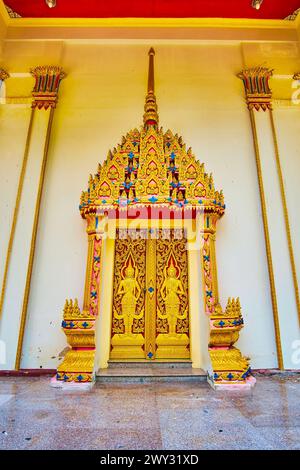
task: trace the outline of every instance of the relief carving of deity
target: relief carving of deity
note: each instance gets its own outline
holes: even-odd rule
[[[115,315],[119,318],[123,318],[125,329],[124,335],[132,335],[132,330],[133,320],[139,318],[143,315],[143,311],[140,315],[136,314],[136,305],[140,295],[141,291],[140,287],[137,280],[137,275],[136,271],[130,262],[128,266],[125,271],[125,277],[120,282],[117,294],[122,296],[121,304],[122,312],[120,315]]]
[[[179,295],[184,293],[184,292],[181,280],[177,278],[176,273],[176,268],[172,263],[167,270],[167,275],[165,279],[161,288],[161,296],[165,303],[165,315],[159,315],[163,318],[167,318],[169,326],[169,335],[176,335],[176,331],[177,319],[181,318],[181,319],[185,316],[180,314],[180,299]]]

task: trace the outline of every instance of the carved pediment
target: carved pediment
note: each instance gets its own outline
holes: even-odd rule
[[[121,139],[121,143],[109,153],[103,165],[99,165],[97,173],[94,177],[90,176],[88,191],[82,193],[80,208],[83,218],[90,211],[94,213],[101,206],[115,208],[138,204],[150,205],[161,204],[172,207],[188,208],[195,207],[205,210],[214,211],[221,217],[225,209],[223,195],[215,190],[212,176],[206,173],[203,164],[197,161],[190,148],[187,150],[182,138],[170,130],[165,133],[158,125],[158,116],[154,90],[148,90],[145,108],[144,125],[140,130],[134,129]]]

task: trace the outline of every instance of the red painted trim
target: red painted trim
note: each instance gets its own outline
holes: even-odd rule
[[[86,0],[82,1],[76,0],[57,0],[57,6],[54,8],[50,8],[46,5],[45,0],[3,0],[6,4],[23,17],[32,17],[91,18],[118,18],[133,17],[156,18],[201,18],[205,17],[236,18],[277,19],[282,19],[291,14],[300,7],[300,0],[263,0],[263,4],[259,10],[255,10],[251,5],[251,0],[155,0],[149,0],[145,1],[137,0],[113,0],[109,1],[97,0]]]
[[[22,369],[18,370],[0,370],[0,377],[31,377],[48,376],[52,376],[56,374],[56,369]]]

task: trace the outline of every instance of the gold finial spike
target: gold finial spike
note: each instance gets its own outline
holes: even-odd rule
[[[158,126],[158,117],[156,99],[154,92],[155,87],[154,84],[154,58],[155,52],[153,48],[151,48],[148,53],[149,57],[148,81],[147,95],[144,110],[145,110],[144,119],[144,123],[145,127],[150,126]]]
[[[148,93],[154,93],[155,89],[154,86],[154,60],[155,52],[153,48],[151,47],[148,53],[149,57],[149,61],[148,80]]]

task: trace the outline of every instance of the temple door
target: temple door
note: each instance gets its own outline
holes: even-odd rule
[[[190,358],[189,336],[188,273],[186,243],[183,230],[163,230],[137,231],[117,230],[115,249],[112,324],[110,358],[123,361],[130,360],[181,360]]]

